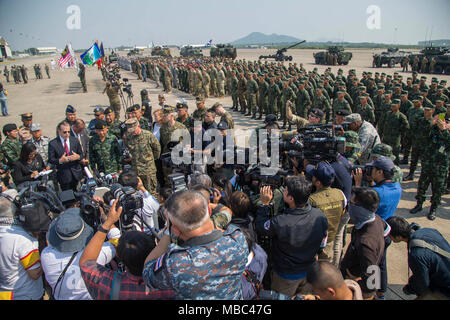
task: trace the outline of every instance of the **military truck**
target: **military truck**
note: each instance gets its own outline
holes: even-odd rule
[[[203,53],[201,49],[199,48],[195,48],[191,46],[185,46],[180,49],[180,56],[185,57],[202,57],[203,55]]]
[[[166,47],[156,46],[152,49],[151,55],[154,56],[171,57],[171,55],[170,48]]]
[[[332,64],[327,59],[329,54],[337,54],[337,64],[340,65],[347,65],[351,59],[352,57],[352,53],[350,52],[345,52],[343,46],[332,46],[328,47],[327,51],[323,51],[315,53],[313,53],[314,58],[316,64],[328,65]]]
[[[118,56],[116,52],[112,51],[108,58],[110,63],[115,62],[118,60]]]
[[[237,56],[237,52],[236,48],[229,44],[225,45],[226,44],[217,44],[217,46],[210,49],[210,56],[213,57],[219,57],[230,58],[234,60]]]
[[[139,49],[133,49],[129,51],[127,55],[128,56],[138,55],[140,53]]]
[[[373,57],[373,67],[377,67],[379,68],[383,66],[383,65],[387,65],[390,68],[394,67],[396,64],[400,64],[404,58],[412,54],[412,52],[403,51],[399,51],[399,49],[397,48],[388,48],[388,50],[379,54],[375,54]]]
[[[413,54],[409,56],[409,63],[413,69],[415,57],[418,57],[419,65],[418,63],[419,72],[422,65],[422,61],[425,56],[428,61],[426,69],[426,73],[443,74],[450,75],[450,56],[449,49],[445,47],[434,47],[430,46],[423,49],[417,54]],[[430,70],[430,63],[434,57],[435,61],[434,70]]]

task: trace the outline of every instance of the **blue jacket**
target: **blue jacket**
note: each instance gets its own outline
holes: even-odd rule
[[[375,185],[372,189],[376,190],[379,196],[380,200],[379,209],[375,212],[384,220],[385,220],[393,216],[398,205],[401,197],[402,192],[402,188],[398,182],[393,183],[391,182],[386,182],[379,185]]]
[[[438,291],[450,298],[450,259],[447,258],[426,248],[416,247],[412,247],[408,255],[409,266],[413,274],[410,278],[408,283],[408,287],[419,296],[428,288],[434,291]],[[435,245],[444,250],[450,253],[450,246],[446,239],[435,229],[426,228],[422,228],[412,233],[409,240],[416,239],[421,239],[432,245]]]

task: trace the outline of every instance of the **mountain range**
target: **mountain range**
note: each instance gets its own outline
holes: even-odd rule
[[[258,32],[254,32],[246,36],[231,43],[233,45],[268,45],[286,43],[290,43],[299,42],[303,40],[291,36],[274,34],[268,35]]]

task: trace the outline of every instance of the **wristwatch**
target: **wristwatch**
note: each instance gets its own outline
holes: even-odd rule
[[[104,229],[101,224],[99,227],[98,225],[97,231],[107,234],[108,234],[109,230]]]

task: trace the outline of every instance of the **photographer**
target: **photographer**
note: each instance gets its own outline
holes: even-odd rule
[[[106,86],[104,90],[103,91],[103,95],[106,91],[106,96],[107,94],[109,100],[109,104],[114,111],[115,116],[116,114],[116,119],[119,120],[120,118],[120,85],[116,82],[114,82],[106,81]]]
[[[26,231],[22,225],[16,212],[16,208],[11,199],[2,195],[0,198],[0,288],[0,300],[42,300],[44,293],[42,274],[42,270],[38,245],[37,234],[32,234]]]
[[[273,193],[270,187],[262,187],[261,192],[261,198],[262,204],[258,208],[255,223],[257,234],[272,237],[272,246],[270,250],[273,261],[272,282],[272,290],[291,296],[302,292],[306,284],[306,271],[316,259],[318,254],[325,245],[327,236],[328,223],[325,215],[319,210],[311,206],[308,200],[312,190],[312,184],[303,177],[289,177],[286,181],[283,198],[287,205],[287,209],[273,218],[269,217],[269,206],[272,200]]]
[[[175,290],[176,299],[211,299],[234,300],[242,298],[241,279],[248,258],[249,250],[244,236],[240,230],[234,226],[230,226],[225,232],[215,229],[209,216],[207,202],[203,195],[194,191],[181,191],[172,195],[166,202],[166,219],[168,223],[163,236],[156,247],[146,259],[143,274],[144,279],[149,289]],[[183,244],[170,243],[173,238],[182,240]]]
[[[96,300],[157,300],[172,299],[174,295],[172,291],[153,291],[147,292],[146,286],[142,276],[142,272],[145,258],[155,246],[155,242],[152,237],[141,232],[133,231],[128,232],[121,236],[117,248],[117,254],[125,266],[126,270],[124,273],[108,269],[98,263],[98,258],[105,240],[106,235],[111,228],[119,221],[122,211],[122,207],[117,208],[118,200],[115,200],[108,215],[108,217],[91,239],[84,250],[79,261],[79,265],[84,282],[92,298]]]
[[[389,236],[394,243],[406,242],[408,246],[408,265],[413,274],[409,279],[407,285],[403,288],[403,292],[408,295],[413,294],[417,295],[416,300],[450,300],[450,246],[448,242],[436,229],[426,228],[421,228],[411,225],[402,217],[391,217],[386,222],[392,227]]]
[[[136,193],[143,197],[143,207],[137,211],[137,213],[134,217],[133,221],[134,229],[140,231],[150,234],[152,229],[159,230],[159,226],[157,214],[159,207],[159,203],[145,188],[141,180],[134,171],[128,171],[123,173],[119,176],[118,183],[124,187],[131,187],[138,192]]]
[[[376,214],[381,217],[384,221],[393,216],[401,198],[402,188],[398,182],[393,182],[392,179],[395,165],[391,159],[382,157],[366,165],[366,174],[371,181],[375,184],[371,187],[378,193],[379,199],[379,205]],[[387,288],[387,277],[386,252],[391,243],[392,242],[388,236],[389,228],[388,225],[385,229],[385,242],[384,253],[380,262],[381,276],[381,287],[377,294],[379,298],[383,298]],[[363,174],[362,173],[362,169],[357,169],[354,174],[356,186],[361,186]]]
[[[47,281],[52,290],[52,299],[61,300],[92,300],[92,299],[82,279],[78,261],[79,261],[86,246],[94,234],[94,230],[82,218],[79,208],[70,208],[65,211],[55,220],[51,223],[47,236],[48,246],[42,251],[41,258],[42,267]],[[101,242],[95,262],[103,266],[109,263],[115,255],[115,248],[109,243]]]

